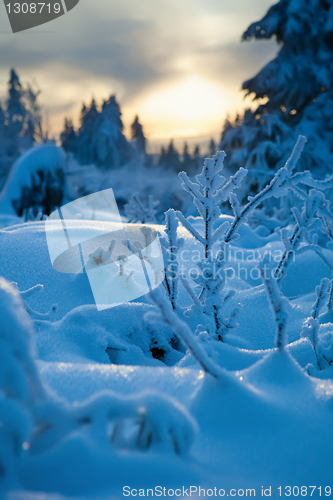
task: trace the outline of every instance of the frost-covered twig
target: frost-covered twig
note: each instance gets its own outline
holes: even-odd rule
[[[282,296],[275,279],[268,275],[267,277],[266,273],[267,269],[266,266],[259,267],[262,280],[265,287],[266,293],[272,310],[274,315],[276,326],[276,347],[280,350],[278,351],[283,351],[287,343],[287,321],[288,317],[287,308],[287,300]]]
[[[327,278],[323,278],[320,283],[321,284],[316,287],[316,301],[311,312],[312,317],[315,319],[318,317],[320,311],[324,304],[324,302],[327,297],[330,285],[330,280]]]
[[[197,264],[199,272],[196,277],[191,277],[194,282],[200,286],[200,292],[198,297],[186,278],[182,277],[182,283],[193,303],[193,305],[186,310],[184,315],[202,319],[201,320],[204,324],[204,329],[209,332],[214,339],[224,342],[227,334],[230,330],[238,327],[236,320],[238,314],[242,307],[241,304],[237,304],[232,310],[228,318],[224,318],[224,312],[226,302],[236,294],[231,290],[223,297],[223,293],[226,281],[224,268],[227,261],[228,249],[228,245],[224,245],[222,250],[219,251],[216,256],[209,259],[204,259]]]
[[[157,212],[156,208],[159,204],[159,201],[154,201],[153,195],[149,195],[148,200],[148,204],[146,207],[140,199],[139,193],[132,194],[132,196],[128,204],[124,205],[125,214],[128,218],[130,223],[152,223],[150,224],[156,223],[156,218],[155,216]]]
[[[301,338],[308,338],[313,348],[319,370],[323,369],[321,361],[321,356],[318,350],[318,342],[319,322],[316,318],[311,317],[304,321],[303,328],[301,334]]]
[[[328,311],[331,312],[332,312],[333,304],[333,278],[330,282],[329,292],[328,297],[329,295],[327,306]]]
[[[172,330],[184,343],[186,345],[205,372],[209,374],[223,383],[228,383],[229,379],[226,372],[219,367],[206,353],[199,344],[196,339],[187,323],[180,319],[173,310],[170,303],[160,289],[157,288],[151,292],[151,296],[158,309],[158,313],[147,313],[146,318],[151,322],[160,322],[168,324]]]
[[[249,203],[241,210],[237,197],[235,195],[231,196],[230,200],[234,213],[234,220],[226,234],[224,241],[227,243],[233,240],[237,230],[242,223],[246,221],[246,217],[259,205],[264,201],[273,196],[278,198],[285,194],[285,188],[286,188],[292,172],[295,167],[307,140],[304,136],[299,136],[292,153],[285,166],[279,169],[270,183],[259,193],[253,197],[248,197]]]
[[[178,222],[174,210],[170,209],[165,214],[165,222],[166,220],[165,229],[166,236],[159,239],[166,253],[165,280],[164,282],[167,294],[171,302],[173,310],[176,308],[176,304],[178,292],[178,250],[183,244],[183,239],[178,239],[177,234]]]
[[[328,303],[330,303],[331,297],[332,281],[324,277],[316,288],[316,301],[311,312],[311,316],[304,321],[301,337],[308,338],[313,348],[319,370],[323,370],[328,365],[332,364],[333,360],[329,358],[329,353],[325,354],[324,350],[319,341],[319,332],[320,324],[318,319],[320,311],[324,304],[325,300],[328,295]]]
[[[274,272],[274,277],[279,280],[281,280],[290,262],[290,256],[294,254],[298,248],[304,236],[306,236],[312,223],[321,201],[321,193],[315,190],[311,190],[308,197],[306,197],[302,212],[301,214],[297,208],[292,209],[296,222],[292,235],[287,239],[285,230],[283,230],[281,234],[283,242],[284,242],[285,250]]]
[[[186,220],[181,212],[177,211],[176,214],[179,219],[187,230],[204,246],[204,258],[207,259],[210,255],[213,246],[218,240],[228,229],[230,223],[225,223],[220,227],[214,230],[214,225],[221,214],[220,207],[221,203],[227,200],[233,190],[239,188],[243,179],[247,175],[247,171],[242,168],[227,182],[220,172],[222,173],[225,154],[222,150],[212,157],[205,159],[203,168],[201,174],[196,176],[196,183],[192,183],[185,172],[180,172],[179,176],[182,181],[182,187],[192,195],[194,204],[198,211],[204,222],[204,235],[200,235],[190,222]]]
[[[24,291],[20,291],[16,282],[11,283],[16,287],[24,301],[24,307],[31,317],[35,320],[52,320],[54,317],[58,309],[58,304],[53,304],[50,310],[46,313],[41,313],[36,311],[29,306],[25,301],[32,296],[44,290],[44,286],[39,284],[32,287]]]

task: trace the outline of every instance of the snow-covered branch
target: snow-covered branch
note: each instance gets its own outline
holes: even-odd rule
[[[266,292],[269,302],[271,308],[274,315],[276,326],[276,347],[280,350],[278,351],[283,351],[287,343],[287,321],[288,317],[287,308],[287,300],[282,296],[275,279],[268,275],[266,275],[266,266],[259,267],[262,280],[265,287]]]
[[[181,320],[173,310],[170,303],[160,289],[158,288],[151,292],[151,296],[158,309],[158,313],[147,313],[146,316],[150,322],[160,322],[168,324],[172,330],[184,343],[198,362],[204,371],[223,383],[229,383],[229,378],[226,372],[219,367],[205,352],[197,341],[188,324]]]
[[[240,204],[234,195],[231,199],[230,202],[233,208],[235,216],[230,228],[227,232],[224,241],[227,243],[233,240],[236,232],[239,226],[246,221],[247,216],[259,205],[264,201],[273,196],[278,198],[284,195],[291,173],[295,167],[306,142],[306,138],[303,136],[299,136],[292,153],[285,166],[280,169],[275,175],[271,182],[259,193],[253,197],[248,197],[249,202],[247,204],[241,211],[240,208]]]

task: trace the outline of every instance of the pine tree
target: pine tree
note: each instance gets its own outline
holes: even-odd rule
[[[158,166],[163,167],[165,166],[166,160],[166,150],[164,146],[161,146],[160,151],[158,158],[158,163],[157,161]]]
[[[66,152],[72,153],[75,155],[77,151],[77,136],[73,125],[72,120],[65,118],[64,129],[60,136],[61,144],[63,148]]]
[[[200,170],[203,159],[202,155],[201,157],[200,146],[197,144],[194,149],[193,158],[193,167],[194,171],[198,171]]]
[[[6,139],[7,133],[6,135],[5,114],[0,102],[0,178],[4,177],[9,168],[7,154]]]
[[[146,155],[146,138],[144,134],[142,125],[139,121],[139,117],[137,116],[136,116],[131,126],[131,138],[135,146],[136,153],[138,153],[144,156]]]
[[[24,92],[18,76],[14,69],[11,69],[9,82],[8,83],[8,87],[7,113],[8,124],[11,128],[16,130],[16,135],[18,135],[23,131],[24,123],[26,118],[27,112],[23,100]]]
[[[10,72],[10,78],[8,84],[8,95],[4,106],[0,106],[0,184],[3,183],[11,166],[22,153],[33,146],[37,142],[41,142],[45,139],[42,125],[41,112],[41,108],[38,102],[38,98],[40,91],[35,89],[29,84],[23,87],[16,72],[13,68]]]
[[[176,150],[174,146],[173,139],[171,139],[168,147],[166,151],[165,148],[161,147],[161,152],[159,160],[159,165],[163,166],[165,168],[179,172],[178,171],[180,170],[181,164],[178,151]]]
[[[8,96],[6,104],[6,119],[7,123],[6,132],[7,154],[9,159],[9,164],[13,163],[22,152],[32,146],[34,142],[34,129],[33,116],[27,108],[26,95],[28,91],[22,87],[20,80],[15,70],[11,68],[10,77],[8,84]]]
[[[183,171],[190,172],[193,168],[193,161],[190,154],[189,155],[189,150],[187,142],[184,142],[184,144],[182,156],[182,164],[181,166]]]
[[[62,134],[63,144],[74,152],[81,165],[94,164],[103,168],[116,168],[127,162],[130,158],[130,148],[127,140],[123,133],[123,124],[121,118],[120,107],[113,94],[109,99],[104,101],[100,110],[97,107],[95,100],[93,98],[90,107],[83,106],[80,119],[81,125],[76,135],[76,140],[74,136],[75,131],[68,119],[65,123],[65,128]]]
[[[215,155],[217,151],[217,147],[215,142],[213,138],[210,141],[208,151],[209,157],[211,157]]]
[[[93,98],[90,107],[83,106],[80,119],[81,125],[78,132],[78,138],[77,142],[78,148],[78,159],[81,164],[90,164],[94,163],[94,149],[93,145],[94,135],[96,129],[98,112],[95,101]]]
[[[127,162],[130,158],[130,153],[129,144],[123,133],[123,125],[120,108],[115,95],[111,95],[109,100],[103,102],[102,109],[98,119],[98,124],[95,139],[95,162],[96,164],[105,168],[117,168]]]
[[[307,154],[302,156],[297,168],[315,170],[316,176],[323,177],[329,171],[333,171],[333,91],[331,84],[333,77],[333,6],[330,0],[281,0],[272,6],[262,20],[253,23],[243,35],[243,40],[276,38],[281,48],[275,59],[270,62],[253,78],[244,82],[243,89],[261,103],[254,112],[247,110],[242,120],[238,118],[232,127],[228,121],[224,128],[220,147],[229,154],[229,168],[234,170],[241,165],[249,169],[249,176],[252,192],[260,189],[274,171],[283,165],[292,144],[298,135],[308,136]]]

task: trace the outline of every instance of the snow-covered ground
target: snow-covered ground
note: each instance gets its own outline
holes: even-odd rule
[[[15,215],[13,200],[23,195],[26,183],[22,178],[22,163],[32,160],[33,151],[19,162],[1,197],[3,206],[0,224],[0,459],[0,492],[6,492],[6,500],[81,498],[108,499],[138,496],[221,497],[330,497],[333,478],[333,368],[332,313],[333,283],[332,217],[324,192],[332,183],[332,177],[319,183],[306,173],[291,176],[306,138],[300,138],[286,167],[277,172],[272,182],[242,210],[235,194],[247,172],[241,170],[227,182],[222,176],[224,152],[207,160],[194,185],[183,173],[179,175],[202,217],[185,216],[170,209],[166,214],[166,225],[136,226],[113,220],[86,220],[83,216],[64,220],[61,209],[57,221],[27,221]],[[130,270],[126,255],[112,256],[116,244],[132,256],[134,247],[146,261],[146,274],[154,256],[128,234],[141,235],[148,246],[148,235],[158,234],[165,258],[165,282],[147,294],[129,302],[98,311],[89,279],[89,262],[120,267],[108,284],[123,283],[135,278],[135,267]],[[302,210],[293,209],[294,223],[268,218],[263,210],[259,215],[265,225],[248,226],[244,215],[268,197],[289,196],[286,190],[304,182],[297,191],[304,206]],[[52,267],[49,242],[75,256],[75,273],[59,272]],[[99,247],[88,255],[66,246],[66,241],[82,231],[91,242],[108,235],[107,248]],[[127,228],[117,244],[110,234],[117,223]],[[229,199],[235,217],[220,214],[221,201]],[[283,279],[271,273],[282,263]],[[50,146],[57,160],[62,161],[55,146]],[[37,174],[30,164],[29,175]]]
[[[239,262],[248,269],[249,277],[230,278],[230,283],[237,292],[233,300],[244,304],[238,319],[239,327],[229,334],[227,343],[207,342],[206,352],[222,367],[230,371],[226,381],[222,382],[203,372],[190,353],[172,349],[163,361],[153,357],[150,348],[154,338],[167,345],[171,335],[167,326],[149,323],[143,315],[153,308],[148,297],[107,310],[97,312],[86,274],[61,274],[53,270],[48,253],[44,222],[33,222],[4,228],[0,234],[0,274],[24,291],[40,284],[44,288],[23,296],[34,323],[34,339],[37,349],[37,366],[43,383],[74,408],[102,391],[109,390],[118,395],[137,395],[144,391],[153,391],[173,398],[186,408],[198,425],[193,445],[186,454],[178,455],[168,448],[156,446],[145,451],[109,444],[109,449],[102,449],[90,441],[84,430],[71,433],[54,447],[42,453],[24,451],[17,477],[8,499],[46,498],[30,492],[54,493],[59,498],[77,495],[81,498],[123,498],[123,487],[128,486],[147,495],[147,488],[164,487],[186,496],[189,487],[194,498],[198,497],[197,487],[232,496],[236,489],[238,497],[253,487],[258,497],[262,495],[261,488],[272,488],[272,498],[279,498],[279,485],[288,494],[288,486],[304,487],[317,486],[311,498],[325,496],[325,486],[332,486],[333,456],[333,386],[331,369],[326,369],[325,379],[309,376],[303,369],[309,363],[315,364],[315,356],[309,340],[300,337],[304,319],[309,316],[315,299],[314,288],[329,273],[311,251],[302,254],[292,265],[284,283],[284,294],[290,298],[288,332],[290,344],[285,353],[274,350],[275,325],[261,281],[250,276],[253,262],[246,258],[251,252],[278,251],[281,245],[275,235],[263,238],[244,225],[236,247],[230,247],[235,258],[230,264],[236,271]],[[181,229],[180,234],[185,240],[184,266],[192,265],[188,255],[196,249],[196,244],[185,230]],[[321,335],[329,337],[331,324],[322,324]],[[187,306],[184,290],[180,288],[180,307]],[[333,252],[326,250],[327,258],[333,261]],[[162,233],[163,227],[155,226]]]

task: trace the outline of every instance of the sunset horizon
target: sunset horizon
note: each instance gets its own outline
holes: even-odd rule
[[[77,128],[83,102],[88,107],[93,97],[99,105],[114,93],[121,108],[125,136],[130,137],[130,126],[134,119],[138,115],[148,141],[148,151],[155,153],[173,138],[178,149],[186,140],[190,145],[198,143],[203,149],[212,137],[218,143],[226,117],[233,119],[247,107],[252,107],[250,98],[245,99],[240,85],[273,56],[277,49],[276,41],[241,43],[241,36],[246,28],[269,4],[269,0],[255,0],[250,6],[243,0],[237,0],[232,7],[226,2],[197,0],[187,11],[186,2],[180,6],[177,2],[170,0],[160,9],[156,9],[150,1],[134,10],[134,0],[117,1],[111,6],[104,0],[100,5],[98,13],[88,3],[81,2],[73,12],[54,21],[51,33],[46,26],[23,32],[13,40],[8,33],[9,23],[3,14],[0,18],[0,35],[6,46],[6,55],[0,62],[0,101],[5,98],[9,69],[14,66],[23,82],[35,82],[41,91],[39,101],[43,108],[43,118],[53,136],[58,139],[67,117]],[[89,22],[97,24],[105,41],[90,38]],[[72,23],[75,15],[85,27],[86,33],[76,33],[76,27]],[[63,40],[55,53],[53,41],[60,33]],[[29,64],[23,54],[29,50],[32,54]],[[17,51],[18,42],[24,42],[24,49]],[[5,8],[1,3],[0,12]]]

